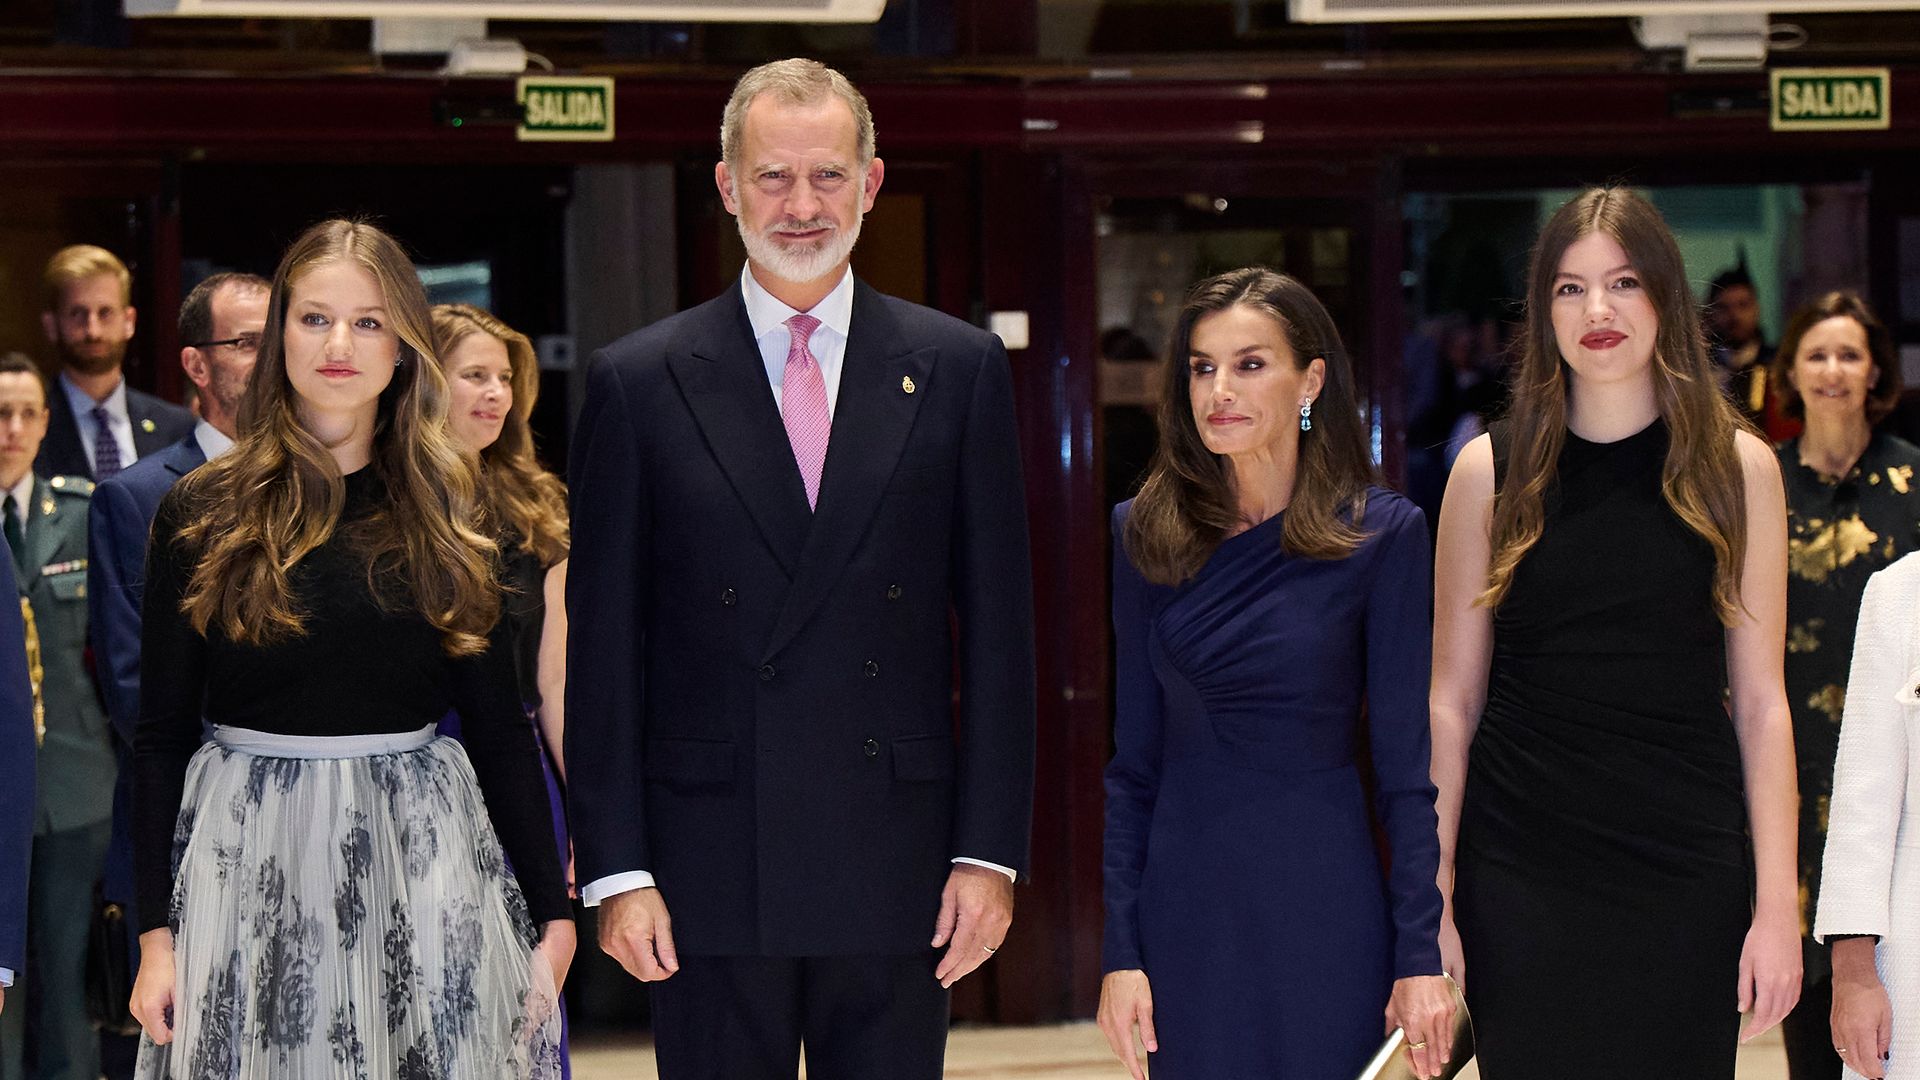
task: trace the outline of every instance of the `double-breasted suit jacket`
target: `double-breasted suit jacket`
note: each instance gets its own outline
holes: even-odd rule
[[[580,881],[649,870],[667,902],[681,953],[720,955],[907,954],[927,947],[952,858],[966,857],[1026,871],[1033,771],[1034,673],[1029,552],[1008,358],[995,336],[857,283],[817,510],[811,511],[739,289],[619,340],[595,356],[571,454],[572,521],[567,756]]]

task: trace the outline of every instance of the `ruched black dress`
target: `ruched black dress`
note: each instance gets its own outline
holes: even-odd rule
[[[1736,988],[1740,952],[1750,920],[1751,868],[1739,750],[1727,708],[1724,632],[1713,607],[1713,551],[1667,505],[1660,489],[1668,432],[1659,422],[1614,444],[1592,444],[1569,433],[1547,501],[1544,533],[1522,562],[1496,615],[1487,702],[1471,750],[1457,854],[1456,906],[1483,1080],[1613,1080],[1621,1075],[1732,1078],[1738,1026]],[[1494,426],[1496,476],[1504,481],[1507,432]]]

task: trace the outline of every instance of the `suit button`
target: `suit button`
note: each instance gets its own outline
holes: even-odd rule
[[[722,593],[721,601],[724,606],[734,606],[736,602],[736,594],[733,589],[729,588]]]
[[[759,670],[759,677],[761,681],[765,682],[773,680],[776,674],[776,670],[771,664],[761,666]]]
[[[876,677],[879,673],[879,667],[876,661],[869,660],[865,663],[864,668],[866,675],[870,677]]]
[[[871,738],[865,741],[863,749],[865,754],[868,758],[876,758],[879,753],[879,747],[877,742]]]
[[[900,585],[896,584],[889,586],[886,593],[887,599],[891,601],[897,601],[902,595],[903,591]]]

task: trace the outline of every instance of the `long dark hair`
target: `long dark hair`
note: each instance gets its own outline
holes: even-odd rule
[[[1491,556],[1486,589],[1477,602],[1495,607],[1506,594],[1516,569],[1544,530],[1544,499],[1565,441],[1570,368],[1559,350],[1551,318],[1552,295],[1561,260],[1569,246],[1597,232],[1609,236],[1622,247],[1656,311],[1658,326],[1651,366],[1656,403],[1671,440],[1662,471],[1662,494],[1675,513],[1711,546],[1715,554],[1714,603],[1722,621],[1730,624],[1740,611],[1739,580],[1746,550],[1745,483],[1735,439],[1743,423],[1720,389],[1677,244],[1659,212],[1646,199],[1624,188],[1589,188],[1557,210],[1542,228],[1529,267],[1526,313],[1520,340],[1510,413],[1511,445],[1505,476],[1496,495],[1490,530]]]
[[[306,625],[289,577],[291,568],[334,534],[345,504],[345,482],[329,449],[302,424],[286,363],[284,335],[291,286],[309,269],[332,262],[356,265],[369,270],[381,287],[388,319],[401,339],[392,383],[379,396],[371,467],[386,484],[388,499],[372,518],[356,526],[353,538],[366,557],[370,584],[382,598],[395,591],[439,631],[449,655],[482,652],[501,605],[492,542],[477,527],[479,508],[474,470],[447,425],[447,385],[434,356],[430,312],[417,273],[396,240],[371,224],[334,219],[311,227],[288,249],[274,277],[259,356],[239,411],[236,447],[180,481],[195,511],[179,538],[198,557],[182,607],[202,635],[215,626],[232,641],[258,646],[301,636]]]
[[[1203,280],[1193,287],[1179,316],[1163,366],[1159,414],[1159,444],[1152,467],[1127,519],[1124,540],[1129,557],[1147,580],[1175,585],[1192,577],[1241,521],[1229,461],[1206,448],[1193,418],[1189,369],[1193,327],[1202,317],[1240,304],[1262,313],[1281,326],[1297,367],[1304,371],[1316,357],[1324,361],[1325,381],[1313,409],[1311,432],[1301,432],[1294,491],[1282,527],[1281,545],[1289,554],[1318,559],[1344,559],[1365,537],[1360,527],[1368,487],[1375,479],[1366,430],[1359,413],[1350,362],[1332,319],[1317,297],[1297,279],[1262,267],[1248,267]]]

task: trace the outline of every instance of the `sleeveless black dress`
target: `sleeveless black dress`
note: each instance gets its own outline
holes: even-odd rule
[[[1659,482],[1669,434],[1660,421],[1620,442],[1596,445],[1569,433],[1546,504],[1545,532],[1517,569],[1510,591],[1496,611],[1487,703],[1471,748],[1457,856],[1456,913],[1465,953],[1465,987],[1475,1018],[1483,1080],[1612,1080],[1625,1074],[1730,1079],[1735,1071],[1738,960],[1750,920],[1752,877],[1739,750],[1727,707],[1724,632],[1713,608],[1713,551],[1666,505]],[[1505,424],[1493,428],[1497,484],[1504,481],[1508,446]]]

